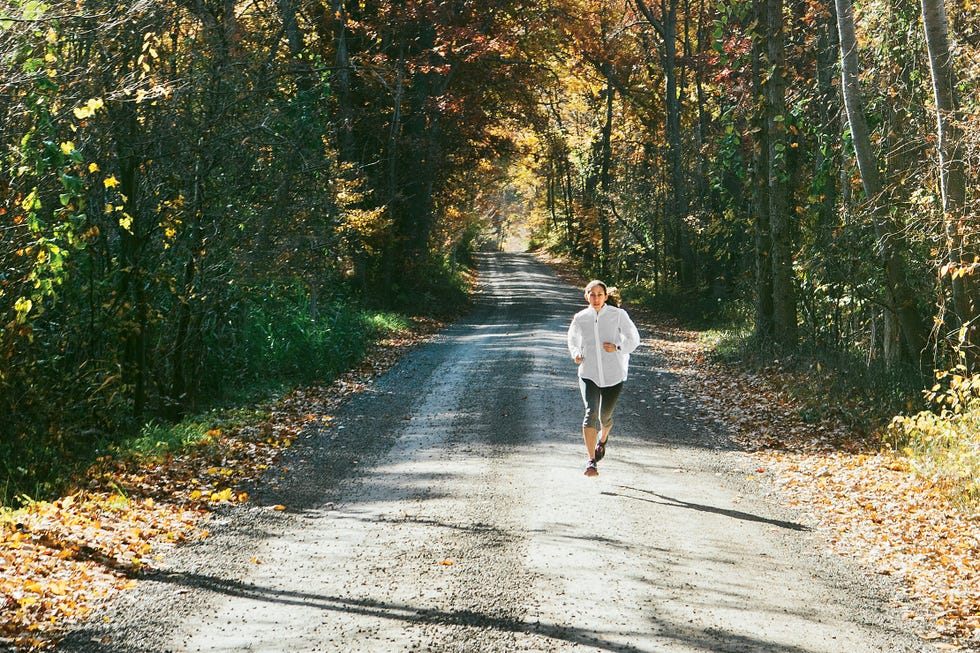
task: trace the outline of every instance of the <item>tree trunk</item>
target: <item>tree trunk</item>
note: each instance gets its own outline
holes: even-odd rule
[[[608,214],[610,167],[612,155],[611,140],[612,123],[615,92],[612,81],[611,72],[607,66],[606,108],[604,125],[602,130],[601,149],[601,163],[599,179],[600,187],[600,199],[598,205],[598,213],[601,242],[601,250],[600,271],[603,279],[609,275],[609,262],[611,254],[610,233],[610,227]]]
[[[143,254],[145,235],[139,208],[138,173],[140,162],[134,150],[139,131],[136,107],[131,103],[122,103],[120,109],[112,114],[117,125],[116,147],[119,164],[120,191],[124,197],[125,212],[133,218],[129,229],[120,227],[118,231],[120,251],[119,297],[131,298],[133,319],[127,320],[123,338],[123,353],[122,374],[125,384],[132,388],[132,410],[134,418],[138,420],[144,416],[147,397],[146,381],[148,372],[146,358],[149,333],[148,315],[149,311],[145,288],[146,284]]]
[[[584,208],[595,210],[600,236],[598,263],[598,276],[605,279],[608,274],[608,261],[610,260],[611,238],[607,198],[609,183],[609,173],[612,155],[611,146],[611,134],[615,91],[610,67],[606,64],[600,68],[606,79],[606,87],[603,95],[604,103],[604,120],[597,140],[593,142],[590,162],[585,182],[585,191],[583,197]]]
[[[762,112],[756,112],[756,132],[760,141],[754,144],[753,157],[752,193],[755,255],[755,339],[764,346],[768,346],[772,341],[774,329],[771,250],[772,246],[769,215],[769,198],[767,179],[769,148],[764,116]],[[763,59],[761,51],[762,43],[754,38],[752,54],[752,68],[753,86],[757,103],[762,103],[763,88],[762,75]],[[756,0],[755,5],[756,14],[760,23],[764,15],[764,0]]]
[[[948,24],[944,2],[940,0],[921,0],[922,12],[937,114],[937,130],[943,217],[949,252],[948,257],[955,311],[961,328],[966,328],[964,347],[969,353],[973,348],[976,312],[972,289],[973,266],[974,262],[972,254],[964,249],[965,195],[966,183],[963,140],[955,90],[955,75],[948,37]],[[970,353],[971,363],[977,363],[977,354]]]
[[[772,246],[771,252],[773,293],[773,342],[785,351],[795,349],[798,343],[795,281],[793,267],[793,244],[790,216],[790,203],[791,193],[787,160],[788,148],[785,121],[787,111],[785,101],[783,0],[766,0],[766,20],[767,66],[769,77],[765,84],[768,149],[768,181],[770,229]]]
[[[842,93],[856,157],[866,195],[872,204],[871,213],[877,238],[878,254],[884,273],[889,309],[897,315],[903,334],[903,340],[908,358],[913,361],[917,360],[926,343],[926,329],[915,305],[914,296],[908,283],[904,259],[895,251],[894,242],[903,240],[901,234],[888,223],[883,213],[884,205],[883,184],[875,156],[872,149],[859,86],[859,66],[852,0],[836,0],[836,5],[842,64]]]
[[[817,94],[818,102],[816,110],[818,118],[822,119],[819,132],[821,137],[813,153],[815,175],[822,179],[822,199],[819,210],[819,221],[822,238],[827,241],[835,223],[838,203],[838,178],[830,172],[840,167],[838,155],[827,156],[824,150],[829,150],[832,143],[838,142],[842,128],[839,117],[841,105],[841,101],[835,80],[839,54],[839,37],[834,6],[830,5],[827,17],[820,18],[816,60],[817,70]]]
[[[682,145],[681,116],[683,105],[677,71],[677,14],[678,0],[662,0],[661,5],[661,17],[657,17],[645,0],[634,0],[639,10],[662,39],[662,48],[660,54],[665,83],[665,97],[666,129],[671,186],[673,191],[668,210],[668,216],[674,236],[673,240],[674,250],[679,262],[679,284],[689,286],[695,282],[695,266],[691,241],[693,237],[686,225],[687,209],[687,184],[684,172]]]
[[[350,75],[351,64],[347,42],[347,16],[344,0],[333,0],[331,8],[337,21],[334,35],[335,53],[334,70],[331,77],[331,86],[337,105],[337,119],[336,138],[341,161],[349,163],[355,161],[353,130],[353,110],[351,98]]]

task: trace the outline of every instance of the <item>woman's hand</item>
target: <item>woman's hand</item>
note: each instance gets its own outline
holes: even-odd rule
[[[615,352],[619,349],[616,344],[609,342],[605,342],[602,344],[604,351],[611,353]]]
[[[581,356],[577,356],[573,359],[576,364],[579,364],[585,359]]]

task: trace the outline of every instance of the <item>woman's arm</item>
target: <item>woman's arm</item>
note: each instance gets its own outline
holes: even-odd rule
[[[582,336],[581,331],[577,324],[574,317],[568,329],[567,340],[567,345],[570,354],[575,363],[581,363],[584,357],[582,350]]]
[[[625,310],[621,310],[620,317],[620,336],[621,340],[618,344],[621,351],[628,354],[634,351],[640,344],[640,336],[637,328]]]

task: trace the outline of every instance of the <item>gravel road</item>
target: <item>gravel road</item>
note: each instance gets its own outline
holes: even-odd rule
[[[261,485],[249,503],[215,514],[209,539],[182,548],[157,572],[65,640],[60,650],[85,652],[178,651],[582,651],[831,653],[927,651],[889,603],[887,589],[846,560],[825,554],[822,538],[766,499],[752,475],[752,459],[730,447],[724,433],[700,421],[652,346],[635,352],[600,476],[584,478],[580,398],[564,340],[569,319],[584,303],[582,295],[529,255],[495,254],[480,257],[482,283],[473,312],[412,353],[293,450],[288,473]]]

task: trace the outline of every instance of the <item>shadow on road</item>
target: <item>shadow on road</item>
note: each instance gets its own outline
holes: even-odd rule
[[[180,587],[202,589],[219,594],[256,601],[398,621],[413,625],[424,624],[444,626],[457,626],[536,635],[572,645],[583,645],[595,650],[622,653],[637,653],[646,649],[604,640],[601,631],[603,624],[585,621],[580,628],[505,617],[472,610],[435,610],[388,602],[320,595],[293,590],[271,589],[233,580],[203,574],[160,572],[149,576],[146,580],[170,584]],[[808,653],[808,649],[780,644],[719,629],[702,630],[679,624],[666,623],[652,615],[650,621],[668,648],[677,645],[708,653],[736,651],[776,653]],[[104,639],[90,644],[86,651],[90,653],[118,653],[131,652],[129,648]],[[637,624],[637,634],[650,628]],[[83,630],[75,634],[84,639]]]
[[[607,491],[601,493],[605,495],[620,497],[649,502],[667,506],[674,506],[709,513],[717,514],[741,520],[764,523],[791,530],[809,532],[813,529],[798,523],[768,518],[750,513],[689,502],[659,494],[655,492],[627,486],[617,486],[623,489],[641,493],[655,497],[656,499],[633,496]]]

